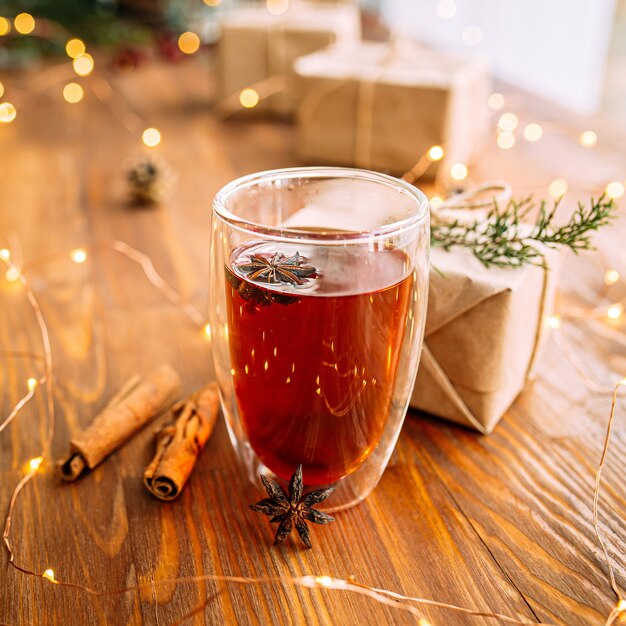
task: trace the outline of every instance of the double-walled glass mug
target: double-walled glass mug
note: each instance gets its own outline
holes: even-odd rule
[[[306,487],[336,486],[326,510],[342,510],[364,499],[378,483],[401,431],[418,365],[426,313],[429,257],[429,216],[427,199],[421,191],[398,179],[369,171],[341,168],[295,168],[258,173],[235,180],[219,191],[213,204],[210,295],[212,349],[221,398],[230,438],[252,481],[257,482],[259,473],[266,473],[285,483],[301,463]]]

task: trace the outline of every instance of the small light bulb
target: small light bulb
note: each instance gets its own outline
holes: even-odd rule
[[[432,626],[431,622],[424,618],[420,618],[418,621],[418,626]]]
[[[444,201],[443,200],[440,196],[435,195],[430,198],[430,205],[431,209],[436,211],[437,210],[442,206]]]
[[[9,282],[14,282],[18,280],[20,276],[20,274],[19,270],[15,267],[9,267],[5,274],[5,279]]]
[[[35,28],[35,20],[31,14],[25,13],[19,13],[14,19],[14,26],[16,31],[21,34],[30,34]]]
[[[550,196],[556,199],[564,196],[567,191],[568,187],[568,183],[562,178],[558,178],[553,180],[550,184],[548,188],[548,192]]]
[[[258,104],[259,100],[259,96],[256,90],[250,88],[246,88],[241,91],[239,98],[240,103],[243,107],[248,108],[253,108]]]
[[[543,133],[543,129],[539,124],[535,123],[529,123],[524,129],[524,137],[527,141],[532,142],[536,142],[542,137]]]
[[[501,110],[505,105],[505,99],[503,94],[497,92],[490,95],[488,99],[488,106],[493,110]]]
[[[512,112],[508,112],[501,115],[498,121],[497,126],[500,131],[507,132],[512,132],[517,128],[519,121],[516,115]]]
[[[612,199],[617,199],[623,196],[625,192],[624,184],[618,181],[614,181],[609,183],[606,187],[605,192],[608,197]]]
[[[579,143],[583,146],[589,148],[595,146],[597,142],[597,134],[593,131],[589,130],[583,132],[579,137]]]
[[[620,278],[620,275],[618,271],[614,269],[610,269],[605,272],[604,281],[606,285],[612,285],[618,282]]]
[[[0,99],[4,94],[5,89],[1,81],[0,84]]]
[[[84,90],[80,84],[74,82],[70,82],[64,86],[63,91],[63,97],[67,102],[72,104],[80,102],[83,98],[84,94]]]
[[[34,390],[38,383],[37,379],[30,377],[32,378],[28,378],[27,382],[27,386],[30,391]]]
[[[204,332],[206,336],[210,339],[211,337],[211,330],[210,325],[208,322],[204,327]]]
[[[160,144],[161,140],[161,134],[159,130],[155,128],[148,128],[143,131],[142,140],[145,145],[149,147],[154,147]]]
[[[83,41],[77,38],[73,38],[67,41],[65,48],[67,55],[71,58],[76,58],[85,53],[86,49],[85,45]]]
[[[457,12],[457,6],[454,0],[440,0],[436,8],[437,14],[440,18],[445,20],[453,18]]]
[[[11,103],[6,101],[0,104],[0,122],[5,123],[10,123],[15,120],[17,113],[15,106]]]
[[[607,310],[606,314],[609,319],[614,320],[618,320],[622,316],[624,308],[622,304],[618,303],[610,306]]]
[[[88,53],[84,53],[74,58],[72,63],[75,73],[81,76],[87,76],[93,71],[94,67],[94,61],[92,56]]]
[[[548,318],[548,324],[552,329],[556,329],[560,328],[561,324],[561,319],[559,315],[558,314],[554,314]]]
[[[267,9],[271,14],[276,15],[282,15],[288,10],[289,0],[266,0]]]
[[[468,170],[465,164],[461,163],[457,163],[452,165],[450,169],[450,175],[453,179],[457,181],[461,181],[465,179],[468,174]]]
[[[483,31],[479,26],[475,25],[469,25],[464,28],[462,35],[462,41],[465,45],[470,46],[474,46],[479,45],[483,38]]]
[[[32,471],[37,471],[40,467],[44,460],[42,456],[37,457],[33,458],[29,461],[29,466]]]
[[[620,599],[620,600],[616,606],[616,611],[617,609],[618,613],[622,613],[626,612],[626,600],[622,599]],[[623,384],[626,380],[626,379],[623,380],[625,381],[621,381]]]
[[[7,18],[0,16],[0,36],[3,36],[8,34],[11,30],[11,24],[9,20]]]
[[[325,587],[331,587],[332,583],[333,582],[331,577],[327,576],[318,576],[315,578],[315,582],[319,585]]]
[[[51,582],[56,582],[55,575],[54,571],[51,569],[46,569],[42,575],[42,577],[47,579]]]
[[[81,264],[85,262],[87,258],[87,251],[83,248],[78,248],[70,251],[70,257],[72,261],[78,264]]]
[[[438,161],[442,159],[444,155],[444,151],[442,147],[438,145],[434,145],[428,150],[427,157],[430,161]]]
[[[193,54],[199,50],[201,43],[199,36],[194,32],[189,31],[182,33],[179,37],[178,42],[178,46],[182,53],[190,55]]]
[[[498,133],[497,140],[497,145],[502,149],[506,150],[512,148],[515,144],[516,140],[514,134],[511,132],[506,131]]]
[[[4,259],[2,260],[6,260],[10,259],[10,252],[8,249],[4,248],[0,249],[0,258]]]

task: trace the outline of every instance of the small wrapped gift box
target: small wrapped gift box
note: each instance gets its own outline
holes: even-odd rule
[[[413,408],[460,423],[485,433],[490,433],[531,377],[553,307],[559,260],[558,253],[552,249],[544,251],[548,270],[532,264],[515,269],[486,268],[466,249],[453,247],[449,252],[434,247],[431,256],[430,290],[423,353],[410,404]]]
[[[445,149],[445,163],[469,163],[478,150],[486,132],[489,114],[487,105],[490,83],[488,68],[483,58],[448,55],[412,46],[363,42],[350,46],[336,45],[298,59],[294,64],[296,89],[299,100],[297,113],[298,129],[297,149],[301,158],[309,162],[354,166],[402,174],[410,170],[432,145],[442,145]],[[435,176],[439,163],[433,163],[426,173]]]
[[[352,3],[338,4],[315,2],[295,2],[290,4],[286,12],[280,15],[272,15],[265,6],[242,6],[228,13],[221,25],[221,35],[219,43],[218,68],[221,96],[224,100],[237,95],[245,88],[252,87],[271,77],[283,79],[275,93],[259,104],[258,109],[271,111],[280,115],[287,115],[293,110],[294,102],[290,88],[293,61],[299,57],[325,47],[335,42],[344,44],[357,41],[360,37],[360,14],[357,5]]]

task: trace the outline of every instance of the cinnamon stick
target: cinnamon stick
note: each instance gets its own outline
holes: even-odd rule
[[[181,492],[195,465],[197,456],[212,433],[219,411],[219,396],[217,383],[210,383],[173,407],[171,417],[156,435],[156,448],[154,458],[144,472],[144,484],[153,495],[162,500],[169,501],[175,499]]]
[[[142,380],[137,375],[128,381],[95,418],[88,427],[70,440],[68,455],[57,462],[61,477],[69,482],[75,480],[87,469],[93,469],[130,438],[148,422],[165,409],[175,400],[180,391],[180,376],[170,365],[163,365]]]

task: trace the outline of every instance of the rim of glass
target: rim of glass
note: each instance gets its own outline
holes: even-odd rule
[[[386,174],[357,168],[335,167],[311,167],[282,168],[258,172],[235,179],[220,189],[213,200],[213,212],[222,220],[237,229],[273,238],[318,241],[358,241],[400,233],[425,221],[429,215],[429,206],[428,199],[422,191],[405,181]],[[234,194],[263,182],[291,178],[348,178],[380,183],[408,193],[416,202],[417,212],[409,217],[371,230],[327,233],[319,233],[293,228],[282,228],[272,227],[240,218],[227,209],[226,204]]]

